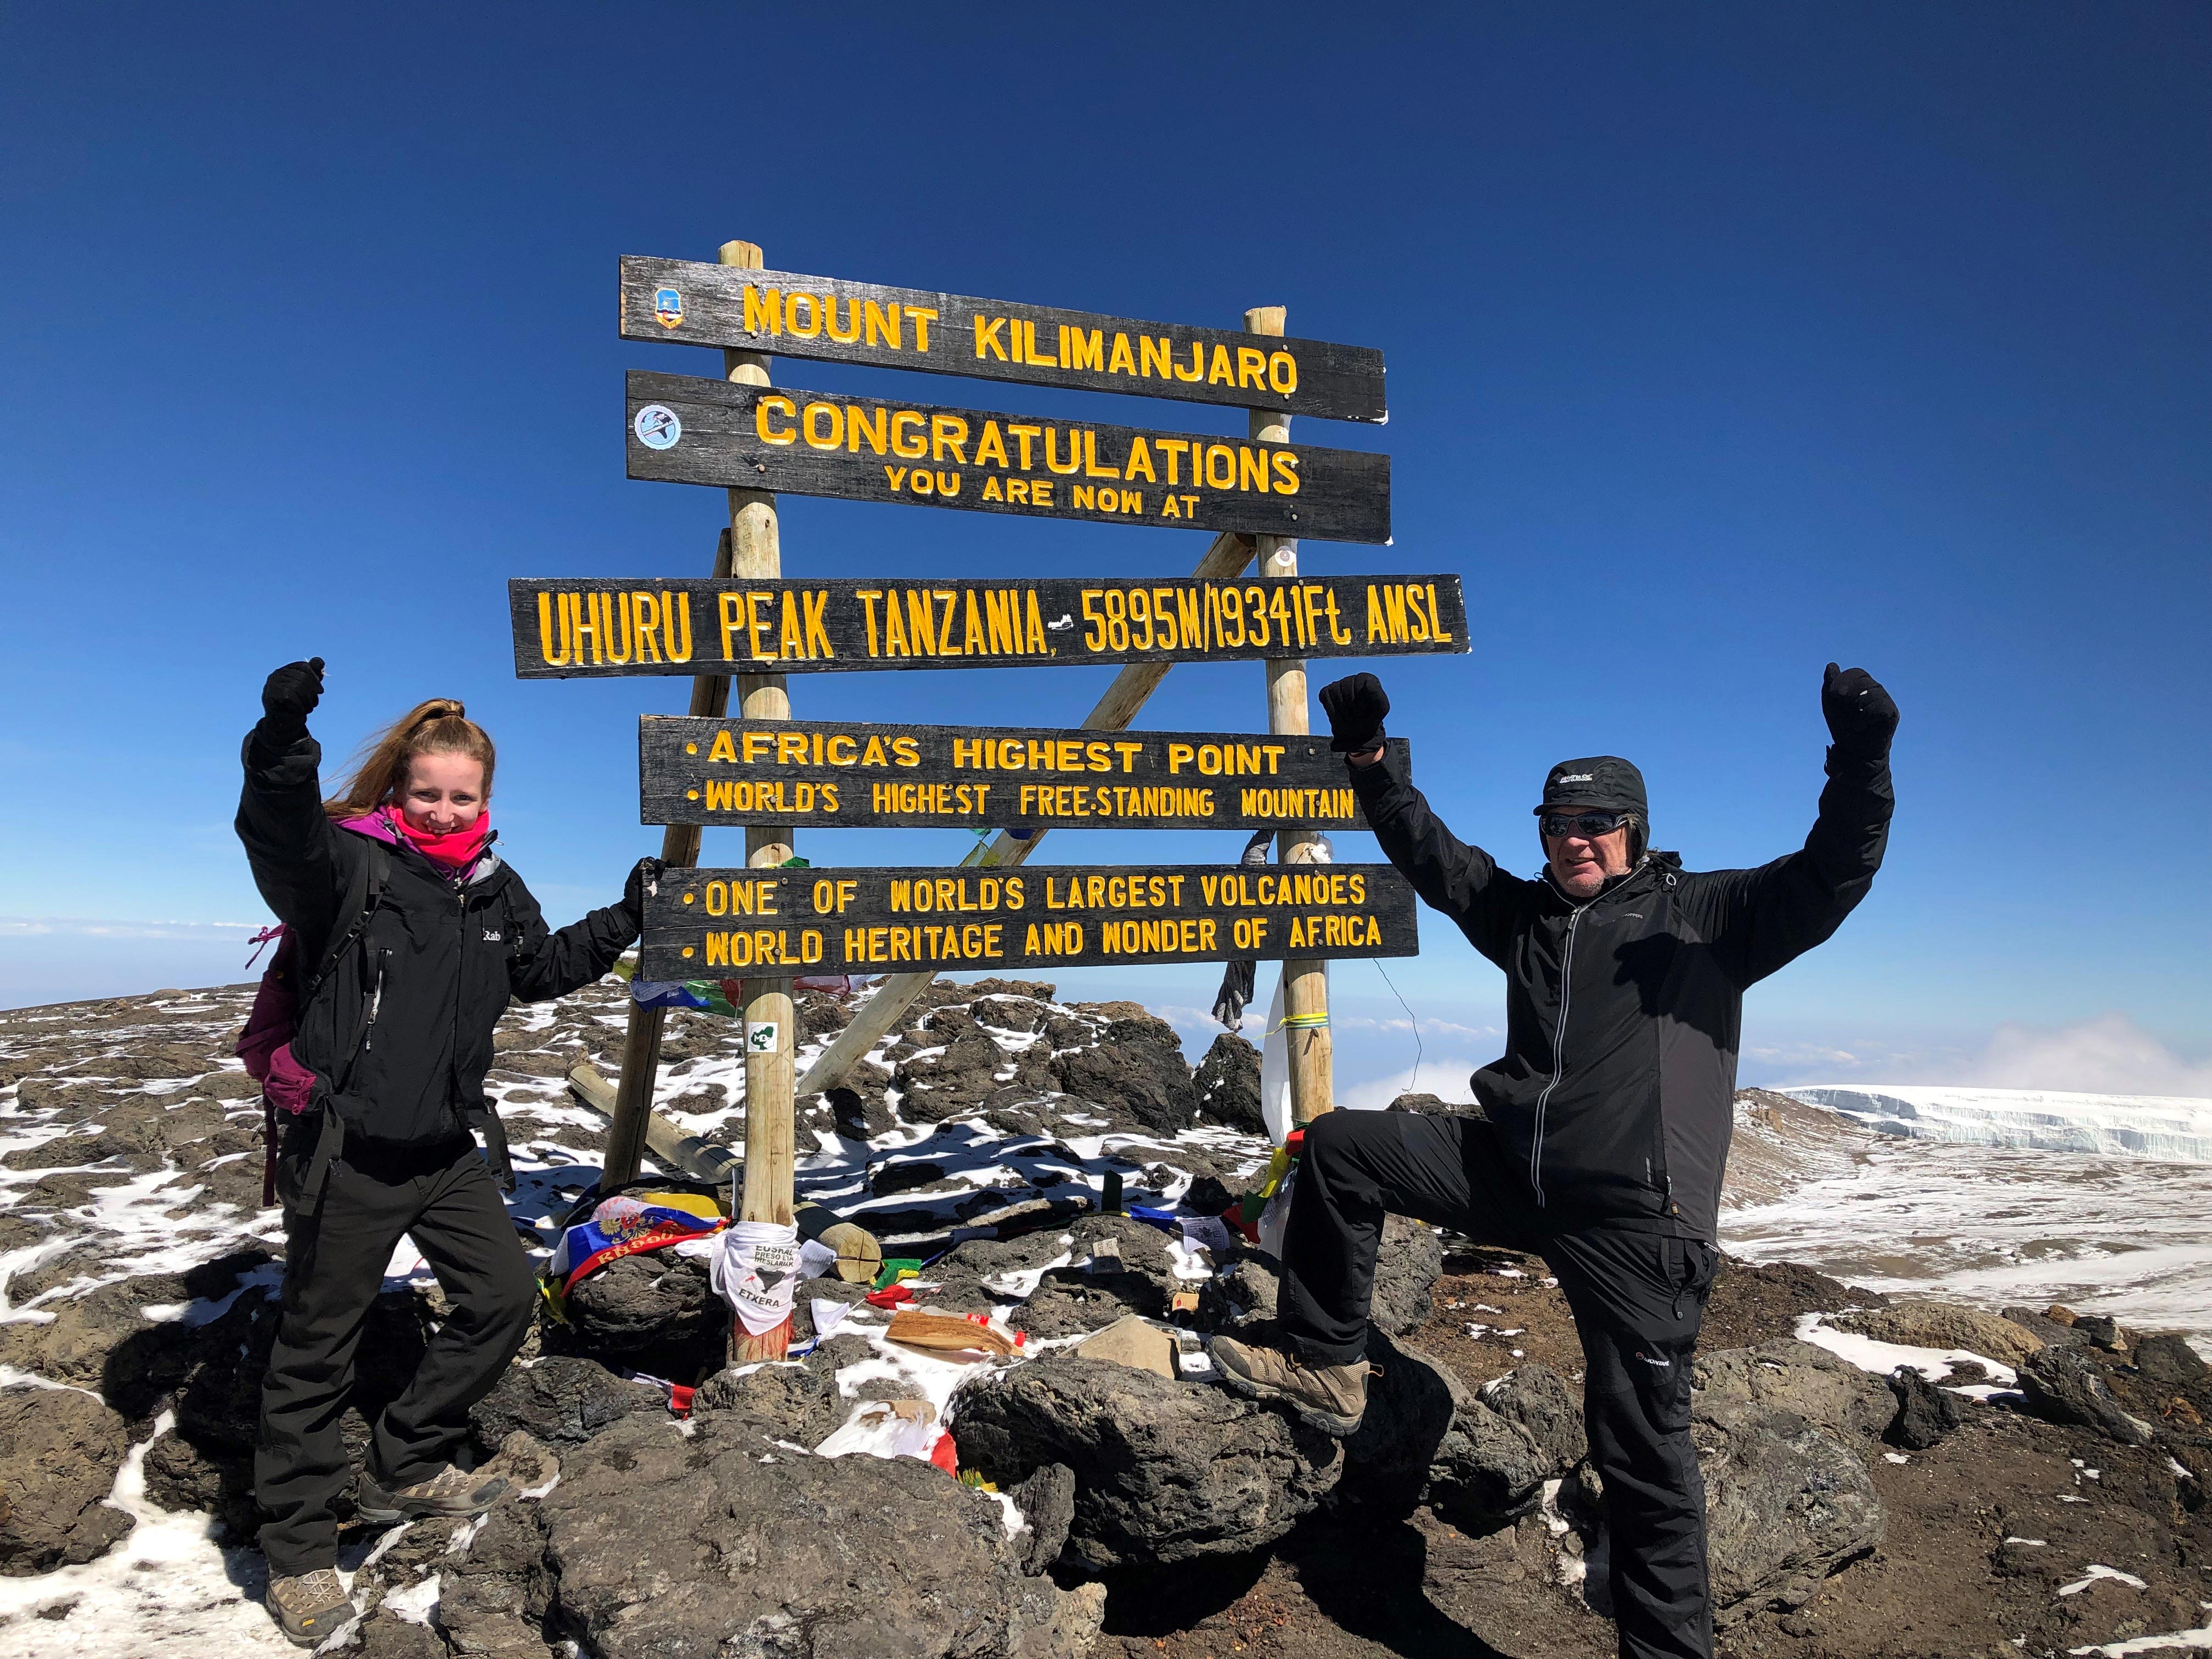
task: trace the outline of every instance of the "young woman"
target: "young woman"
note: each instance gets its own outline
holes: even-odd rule
[[[352,1613],[335,1571],[337,1504],[354,1476],[339,1429],[364,1319],[398,1238],[410,1236],[434,1270],[451,1308],[410,1385],[376,1424],[356,1506],[369,1520],[482,1512],[503,1489],[453,1467],[471,1407],[491,1389],[526,1336],[536,1305],[533,1273],[471,1129],[495,1124],[483,1095],[495,1023],[511,999],[553,999],[599,979],[641,932],[644,890],[659,876],[658,860],[640,861],[618,902],[551,933],[522,880],[493,852],[489,810],[495,755],[490,739],[452,699],[423,702],[384,733],[336,796],[324,799],[307,717],[320,700],[323,665],[320,658],[278,668],[263,688],[264,717],[246,740],[239,830],[259,891],[289,933],[299,1006],[291,1048],[298,1113],[285,1136],[277,1173],[288,1237],[282,1322],[264,1384],[255,1468],[273,1615],[294,1643],[314,1646]]]

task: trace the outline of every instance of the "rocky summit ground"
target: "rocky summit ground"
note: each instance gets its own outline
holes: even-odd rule
[[[474,1456],[508,1474],[511,1495],[479,1522],[349,1528],[343,1566],[368,1614],[338,1644],[376,1659],[943,1656],[1560,1656],[1609,1654],[1601,1526],[1579,1420],[1579,1355],[1570,1316],[1542,1262],[1394,1222],[1375,1303],[1376,1378],[1361,1432],[1340,1444],[1205,1380],[1128,1366],[1076,1345],[1125,1316],[1265,1337],[1274,1322],[1275,1262],[1258,1249],[1096,1212],[1114,1176],[1126,1202],[1211,1212],[1264,1162],[1253,1051],[1224,1037],[1194,1072],[1169,1027],[1134,1004],[1068,1002],[1042,983],[939,983],[842,1091],[800,1103],[801,1190],[926,1254],[924,1306],[994,1316],[1024,1340],[1014,1357],[935,1356],[889,1340],[889,1316],[831,1282],[802,1299],[798,1334],[842,1320],[798,1362],[726,1369],[726,1318],[699,1258],[640,1255],[590,1279],[476,1412]],[[2185,1342],[2069,1311],[1889,1299],[1789,1263],[1729,1261],[1717,1284],[1698,1364],[1695,1429],[1706,1478],[1723,1654],[1851,1659],[2153,1653],[2212,1646],[2212,1525],[2200,1474],[2212,1462],[2212,1376]],[[236,987],[0,1014],[0,1652],[121,1655],[288,1652],[261,1612],[249,1465],[258,1378],[273,1337],[283,1232],[260,1200],[259,1104],[228,1051],[249,996]],[[624,991],[613,981],[560,1004],[509,1013],[493,1079],[516,1154],[518,1236],[541,1254],[596,1174],[604,1124],[566,1091],[571,1065],[618,1060]],[[688,1131],[741,1148],[744,1117],[738,1035],[726,1020],[680,1014],[669,1022],[662,1097]],[[366,1333],[350,1436],[401,1386],[444,1308],[428,1269],[403,1245]],[[850,1420],[893,1401],[922,1401],[950,1425],[966,1483],[917,1458],[817,1454]],[[1793,1179],[1795,1103],[1747,1095],[1739,1178],[1753,1194]],[[943,1247],[949,1229],[1042,1201],[1048,1226]],[[843,1029],[855,999],[809,994],[797,1012],[809,1048]],[[672,1415],[665,1383],[702,1382],[689,1419]]]

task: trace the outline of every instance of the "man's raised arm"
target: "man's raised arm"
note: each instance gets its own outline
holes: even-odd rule
[[[1332,726],[1332,749],[1346,755],[1351,785],[1387,859],[1404,873],[1426,903],[1451,918],[1484,955],[1497,962],[1504,950],[1511,902],[1528,884],[1502,871],[1486,852],[1460,842],[1432,812],[1424,797],[1403,775],[1384,744],[1384,722],[1390,702],[1374,675],[1362,672],[1333,683],[1322,690],[1318,698]]]
[[[1864,670],[1828,664],[1825,672],[1820,702],[1832,739],[1816,820],[1802,849],[1759,868],[1726,874],[1718,927],[1740,984],[1752,984],[1829,938],[1867,893],[1883,860],[1894,800],[1889,763],[1890,746],[1900,715],[1887,691]]]

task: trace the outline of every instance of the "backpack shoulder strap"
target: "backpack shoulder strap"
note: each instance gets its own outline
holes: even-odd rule
[[[301,985],[299,1004],[303,1009],[344,952],[359,939],[371,914],[380,903],[389,884],[390,855],[386,847],[374,841],[363,841],[365,856],[354,872],[340,915],[349,919],[343,932],[337,933],[312,975]]]

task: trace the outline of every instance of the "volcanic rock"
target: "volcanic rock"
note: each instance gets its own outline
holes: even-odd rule
[[[132,1516],[105,1504],[129,1445],[124,1418],[97,1399],[79,1390],[18,1384],[0,1389],[0,1574],[20,1577],[93,1560],[133,1528]]]
[[[1938,1444],[1960,1425],[1962,1415],[1960,1397],[1929,1382],[1918,1371],[1909,1366],[1899,1366],[1890,1376],[1889,1385],[1897,1400],[1897,1412],[1883,1437],[1888,1443],[1911,1451],[1925,1450]]]
[[[2028,1357],[2018,1371],[2028,1412],[2048,1421],[2091,1428],[2127,1445],[2148,1445],[2154,1435],[2150,1425],[2125,1410],[2094,1364],[2078,1352],[2047,1347]]]
[[[1392,1215],[1385,1218],[1375,1274],[1370,1316],[1375,1324],[1394,1335],[1410,1334],[1428,1321],[1433,1310],[1432,1291],[1443,1272],[1443,1250],[1439,1233],[1411,1218]]]
[[[1897,1412],[1896,1398],[1882,1378],[1861,1370],[1826,1349],[1790,1339],[1757,1346],[1698,1355],[1693,1364],[1694,1410],[1711,1416],[1732,1408],[1752,1407],[1794,1413],[1844,1439],[1871,1441],[1882,1434]]]
[[[602,1659],[646,1659],[744,1653],[799,1659],[895,1655],[911,1659],[1076,1659],[1096,1635],[1102,1598],[1060,1591],[1048,1579],[1024,1574],[1020,1545],[1006,1534],[1000,1506],[915,1459],[819,1458],[776,1449],[739,1423],[710,1413],[690,1427],[642,1416],[625,1420],[565,1456],[560,1482],[535,1504],[501,1504],[446,1570],[440,1618],[460,1652],[517,1655],[552,1632],[575,1637]]]
[[[1791,1412],[1728,1403],[1701,1408],[1692,1421],[1706,1492],[1709,1558],[1716,1618],[1726,1625],[1763,1608],[1802,1607],[1826,1577],[1876,1547],[1883,1535],[1884,1513],[1864,1462],[1837,1436]]]
[[[1940,1302],[1894,1301],[1884,1307],[1854,1310],[1836,1316],[1832,1322],[1838,1328],[1892,1343],[1948,1351],[1960,1350],[1977,1353],[2009,1365],[2015,1365],[2044,1346],[2039,1337],[2018,1323],[1978,1310]]]
[[[1239,1400],[1219,1388],[1168,1380],[1146,1371],[1055,1353],[1007,1370],[990,1372],[955,1395],[952,1428],[963,1468],[974,1468],[1006,1491],[1054,1462],[1069,1466],[1075,1479],[1074,1511],[1066,1550],[1068,1559],[1089,1571],[1244,1553],[1279,1539],[1335,1486],[1346,1462],[1339,1443],[1280,1412]]]
[[[1216,1037],[1197,1068],[1194,1081],[1200,1097],[1198,1109],[1200,1117],[1251,1135],[1267,1133],[1260,1098],[1261,1059],[1258,1049],[1235,1033],[1224,1032]]]
[[[730,1315],[727,1305],[713,1289],[704,1257],[680,1255],[672,1249],[641,1253],[611,1261],[578,1281],[566,1300],[573,1343],[586,1354],[603,1356],[632,1368],[684,1381],[720,1363],[726,1348]]]
[[[519,1430],[545,1446],[581,1444],[630,1413],[666,1413],[667,1400],[659,1389],[619,1377],[598,1361],[577,1356],[549,1355],[530,1364],[510,1365],[489,1395],[474,1407],[470,1414],[471,1432],[488,1454]]]
[[[1095,1044],[1054,1057],[1053,1071],[1064,1091],[1132,1120],[1156,1133],[1174,1134],[1190,1126],[1200,1096],[1172,1029],[1153,1017],[1115,1018]]]

